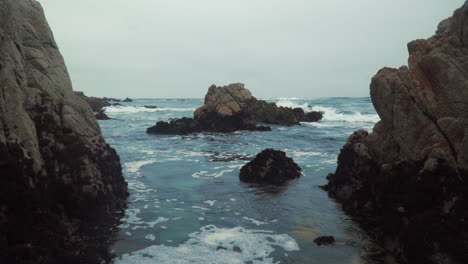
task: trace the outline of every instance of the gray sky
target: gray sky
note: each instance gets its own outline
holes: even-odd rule
[[[192,97],[202,98],[211,84],[223,85],[234,82],[242,82],[258,97],[289,97],[368,96],[370,79],[383,66],[399,67],[407,62],[406,43],[416,38],[427,38],[433,34],[439,21],[450,16],[456,8],[462,5],[465,0],[238,0],[40,0],[69,70],[75,90],[83,90],[87,95],[142,98]]]

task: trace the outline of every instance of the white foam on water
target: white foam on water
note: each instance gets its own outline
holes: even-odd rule
[[[148,108],[140,106],[108,106],[110,107],[105,107],[103,108],[106,113],[122,113],[131,114],[145,112],[156,112],[171,111],[182,112],[189,111],[191,112],[195,110],[195,108],[163,108],[165,107],[159,108]]]
[[[137,216],[141,213],[141,209],[127,209],[125,212],[125,216],[121,219],[122,222],[123,223],[119,225],[119,228],[124,229],[131,228],[133,230],[150,228],[154,228],[155,225],[171,220],[169,218],[159,217],[155,220],[150,222],[145,222],[141,220],[143,219]]]
[[[138,173],[141,167],[147,165],[157,162],[157,160],[153,159],[149,159],[151,160],[146,160],[130,162],[125,163],[124,165],[129,173]]]
[[[319,152],[309,152],[299,151],[295,151],[288,149],[283,150],[288,153],[290,155],[295,157],[312,156],[322,156],[325,155]]]
[[[207,200],[203,202],[207,204],[211,206],[212,206],[218,201],[214,200]]]
[[[343,125],[341,124],[337,124],[323,123],[319,121],[320,122],[301,122],[301,125],[303,125],[315,127],[319,128],[328,127],[340,127]]]
[[[197,209],[203,210],[207,211],[211,209],[209,209],[204,207],[196,206],[192,206],[192,208]]]
[[[120,220],[125,224],[139,224],[143,223],[139,217],[137,215],[141,212],[140,209],[127,209],[125,212],[125,216]],[[120,225],[119,227],[121,227]]]
[[[305,112],[306,111],[311,111],[309,106],[307,105],[309,104],[299,104],[290,100],[291,99],[284,98],[282,99],[280,99],[277,103],[276,101],[276,105],[281,107],[298,108],[303,108]]]
[[[156,237],[152,234],[148,234],[150,235],[146,235],[145,238],[149,240],[154,241]]]
[[[242,227],[226,228],[219,228],[213,225],[208,225],[201,228],[199,232],[195,232],[189,235],[189,240],[182,244],[176,247],[161,245],[156,245],[128,254],[123,255],[114,262],[117,264],[148,264],[153,263],[176,264],[192,264],[196,263],[203,264],[207,263],[214,264],[242,264],[249,261],[254,264],[270,264],[275,263],[273,259],[270,255],[275,251],[275,247],[279,247],[287,251],[298,251],[299,247],[295,240],[288,235],[284,234],[280,235],[274,234],[270,231],[258,230],[250,230]]]
[[[216,178],[223,176],[226,173],[233,172],[233,169],[226,169],[228,170],[223,170],[219,172],[212,173],[208,173],[208,171],[200,171],[192,174],[192,177],[195,178],[203,179]]]
[[[281,100],[276,103],[279,106],[294,108],[302,108],[305,112],[316,111],[320,111],[324,112],[323,119],[321,120],[328,121],[355,122],[370,122],[375,123],[379,121],[380,117],[376,114],[363,114],[356,111],[352,114],[348,114],[338,113],[338,110],[332,107],[316,106],[311,107],[307,104],[298,104],[290,100]],[[326,127],[318,121],[318,126],[316,122],[311,122],[316,124],[315,127]],[[334,126],[333,124],[328,126]]]
[[[380,121],[380,117],[376,114],[360,114],[362,113],[356,111],[352,114],[348,114],[338,113],[336,108],[331,107],[315,106],[310,109],[313,111],[320,111],[324,112],[323,119],[321,120],[332,121],[357,122],[370,122],[375,123],[379,121]]]
[[[243,217],[243,219],[247,220],[258,226],[268,224],[268,223],[256,220],[252,218],[247,217]]]
[[[154,228],[154,226],[161,223],[166,222],[170,220],[169,218],[159,217],[154,221],[150,222],[148,222],[144,223],[149,226],[148,227]]]

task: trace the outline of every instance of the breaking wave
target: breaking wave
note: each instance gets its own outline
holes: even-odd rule
[[[289,100],[281,100],[276,103],[279,106],[295,108],[303,108],[305,112],[314,111],[320,111],[324,112],[324,116],[322,120],[329,121],[354,122],[368,122],[375,123],[379,121],[380,117],[376,114],[363,114],[357,111],[350,113],[341,113],[336,109],[332,107],[316,106],[311,106],[307,104],[298,104]]]
[[[186,112],[193,111],[196,109],[194,108],[148,108],[140,106],[112,106],[108,107],[105,107],[104,109],[106,113],[126,113],[131,114],[135,113],[148,112],[156,112],[167,111]]]

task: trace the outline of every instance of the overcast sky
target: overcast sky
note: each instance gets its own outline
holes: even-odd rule
[[[242,0],[40,0],[66,62],[75,90],[83,90],[87,95],[102,96],[144,98],[170,98],[179,97],[202,98],[211,84],[223,85],[235,82],[242,82],[258,97],[325,97],[332,96],[347,97],[368,96],[370,79],[383,66],[398,67],[407,63],[406,43],[416,38],[427,38],[435,32],[438,22],[450,16],[456,8],[462,5],[465,0]]]

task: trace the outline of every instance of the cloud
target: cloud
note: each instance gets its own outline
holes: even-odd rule
[[[243,82],[259,97],[293,96],[299,97],[352,96],[367,96],[370,79],[383,65],[397,67],[407,62],[406,43],[417,38],[426,38],[433,34],[439,21],[451,15],[455,8],[462,5],[464,1],[417,0],[381,0],[338,0],[332,1],[318,0],[242,0],[230,1],[208,0],[135,0],[131,1],[115,0],[92,1],[88,0],[41,0],[42,4],[61,50],[64,56],[76,90],[81,90],[90,95],[124,97],[203,97],[209,85],[214,83],[220,85],[236,82]]]

